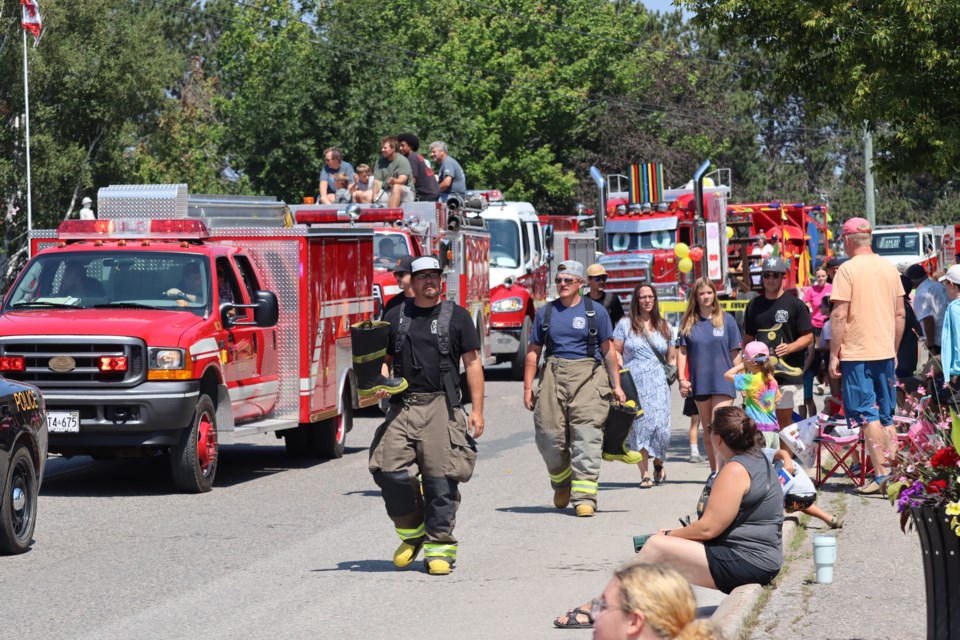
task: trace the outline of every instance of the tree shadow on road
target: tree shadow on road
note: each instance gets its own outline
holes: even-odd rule
[[[366,573],[396,573],[397,569],[391,560],[355,560],[353,561],[346,561],[338,563],[336,567],[316,569],[311,569],[310,572],[320,572],[343,571]]]

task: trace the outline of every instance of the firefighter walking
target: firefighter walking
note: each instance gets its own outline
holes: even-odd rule
[[[476,458],[475,438],[484,431],[483,408],[484,382],[479,339],[468,312],[451,301],[440,301],[442,268],[435,257],[422,257],[413,261],[411,268],[414,297],[390,312],[385,319],[391,324],[386,363],[410,383],[403,393],[392,396],[385,420],[376,431],[370,451],[369,468],[376,483],[381,489],[387,512],[402,542],[392,558],[396,567],[403,568],[414,562],[422,549],[426,568],[431,575],[449,574],[457,556],[457,541],[453,534],[456,514],[460,501],[459,484],[471,478]],[[459,365],[462,357],[473,410],[467,417],[461,405],[459,386]],[[387,397],[387,391],[379,391],[376,397]]]
[[[559,263],[556,280],[558,299],[539,308],[529,339],[524,372],[524,403],[527,409],[533,411],[537,446],[546,464],[557,509],[564,509],[572,502],[578,517],[593,517],[596,508],[599,471],[602,458],[603,429],[612,399],[623,402],[625,398],[619,382],[619,369],[612,345],[612,324],[603,306],[580,294],[584,279],[584,266],[574,260]],[[539,387],[534,389],[539,359],[545,348],[546,357],[539,375]]]

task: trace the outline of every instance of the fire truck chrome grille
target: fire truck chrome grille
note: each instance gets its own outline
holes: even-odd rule
[[[130,386],[140,382],[145,378],[146,359],[145,346],[137,340],[111,339],[96,339],[40,338],[32,337],[29,341],[12,338],[0,340],[0,356],[23,356],[25,371],[5,371],[4,375],[8,378],[44,387]],[[100,372],[100,357],[126,357],[128,370],[116,372]]]

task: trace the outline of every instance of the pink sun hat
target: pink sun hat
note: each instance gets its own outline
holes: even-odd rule
[[[872,227],[869,221],[863,218],[855,217],[844,222],[842,229],[842,234],[847,235],[859,233],[867,233],[872,231]]]
[[[754,341],[745,345],[743,356],[745,360],[756,361],[758,357],[765,359],[769,358],[769,349],[767,345],[758,341]]]

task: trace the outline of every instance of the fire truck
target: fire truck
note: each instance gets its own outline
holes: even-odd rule
[[[872,245],[873,251],[899,268],[904,268],[913,264],[918,263],[924,266],[928,273],[932,273],[938,269],[941,261],[937,247],[937,235],[932,227],[920,225],[878,225],[874,230],[872,236]]]
[[[342,456],[354,409],[359,405],[351,362],[350,324],[372,317],[374,309],[372,274],[373,231],[369,229],[309,220],[292,227],[287,205],[272,198],[190,195],[182,185],[110,186],[98,191],[98,220],[67,220],[55,230],[32,232],[32,256],[5,297],[0,314],[0,370],[5,377],[38,386],[46,401],[50,451],[64,455],[139,456],[167,452],[175,486],[186,492],[210,491],[218,465],[219,446],[271,431],[285,440],[287,451],[298,456],[334,458]]]
[[[556,274],[556,267],[561,261],[574,260],[588,266],[596,262],[596,236],[594,228],[582,228],[585,223],[593,223],[594,219],[592,212],[584,209],[583,214],[571,215],[539,215],[540,224],[543,228],[549,252],[552,256],[548,278],[548,298],[552,299],[557,297],[556,287],[554,281]]]
[[[444,270],[443,288],[445,297],[465,308],[471,314],[481,345],[481,355],[485,363],[491,363],[490,346],[490,278],[489,273],[490,237],[483,220],[477,213],[487,202],[476,198],[450,203],[421,202],[403,203],[400,208],[390,209],[377,208],[361,209],[359,205],[302,205],[289,207],[297,223],[305,223],[313,221],[344,222],[352,219],[355,228],[366,227],[374,231],[373,260],[373,293],[375,300],[375,317],[380,317],[382,307],[394,296],[401,293],[391,270],[399,256],[437,255]]]
[[[716,285],[723,305],[729,310],[741,311],[754,292],[760,290],[760,265],[762,258],[775,254],[784,258],[788,265],[786,287],[805,286],[812,266],[818,255],[831,255],[827,205],[807,205],[803,203],[769,203],[728,204],[730,170],[719,170],[712,181],[703,175],[710,164],[705,163],[692,181],[682,188],[664,190],[664,203],[629,204],[627,192],[612,192],[608,200],[604,231],[607,253],[599,259],[609,274],[607,290],[617,293],[625,305],[634,287],[641,282],[653,283],[665,311],[678,312],[684,308],[685,288],[700,276],[708,276]],[[693,269],[685,274],[681,272],[677,249],[680,243],[688,247]],[[610,176],[614,181],[625,176]]]

